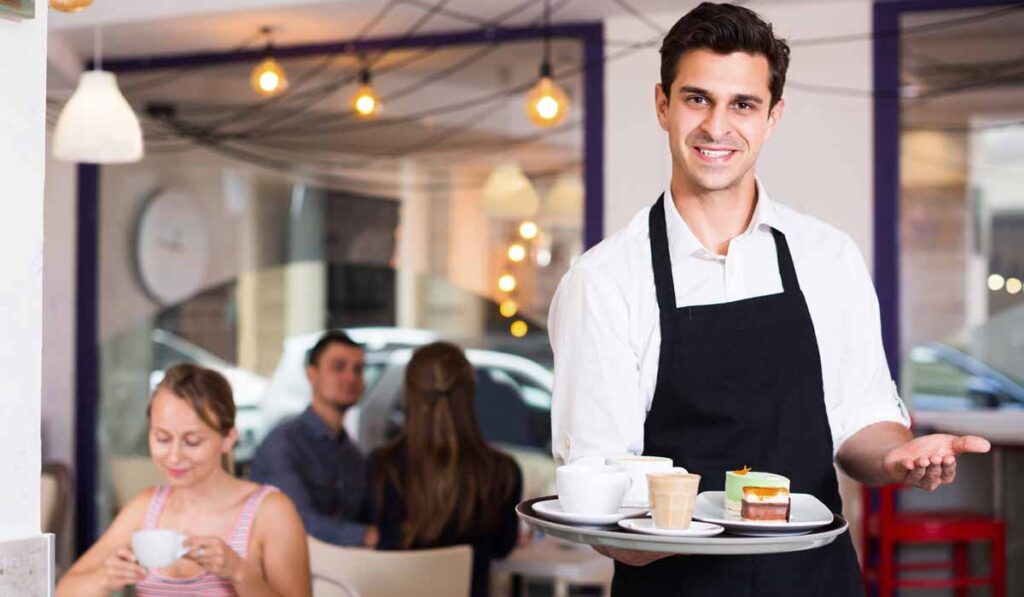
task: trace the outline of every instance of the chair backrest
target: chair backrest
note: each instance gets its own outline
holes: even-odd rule
[[[70,505],[71,475],[67,465],[57,462],[43,463],[41,478],[41,528],[44,533],[59,533],[62,529]]]
[[[335,546],[309,537],[311,572],[314,579],[314,597],[334,597],[345,593],[332,592],[337,587],[316,580],[339,582],[355,590],[359,597],[395,597],[429,595],[433,597],[466,597],[470,591],[472,568],[472,549],[467,545],[433,549],[402,551],[378,551],[366,549]]]
[[[316,575],[312,575],[312,595],[316,597],[360,597],[359,593],[350,585],[339,580]]]
[[[120,510],[127,502],[147,488],[164,483],[163,477],[150,458],[145,456],[112,456],[110,460],[111,477],[113,485],[115,501],[115,510]]]

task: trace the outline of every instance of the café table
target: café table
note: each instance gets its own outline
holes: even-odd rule
[[[993,485],[993,503],[995,516],[1002,517],[1004,513],[1004,472],[1003,468],[1004,450],[1008,448],[1024,448],[1024,410],[991,410],[987,411],[913,411],[912,417],[915,428],[919,430],[958,435],[976,435],[988,439],[992,445]]]
[[[610,595],[610,587],[614,569],[612,560],[597,553],[591,547],[578,545],[548,536],[543,536],[517,548],[507,558],[492,562],[492,574],[503,574],[520,581],[520,594],[525,595],[526,587],[525,580],[539,580],[549,582],[553,585],[555,597],[568,597],[570,587],[575,586],[601,587],[602,595]]]

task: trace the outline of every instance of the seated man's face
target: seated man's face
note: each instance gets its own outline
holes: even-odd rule
[[[306,370],[312,389],[314,401],[320,400],[337,409],[344,410],[356,404],[360,398],[365,386],[363,374],[365,359],[362,349],[335,342],[328,345],[320,356],[316,365],[307,366]]]

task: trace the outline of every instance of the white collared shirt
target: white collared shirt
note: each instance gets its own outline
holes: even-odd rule
[[[665,215],[677,307],[722,303],[783,292],[771,227],[786,235],[797,276],[811,315],[820,351],[825,401],[835,454],[846,439],[873,422],[894,421],[909,427],[909,418],[892,380],[883,350],[877,296],[861,253],[849,236],[825,223],[771,201],[758,180],[758,200],[748,229],[730,241],[725,257],[704,248],[675,208],[670,189],[665,192]],[[661,339],[648,232],[649,207],[640,211],[626,227],[583,254],[563,277],[551,305],[548,324],[555,362],[552,414],[553,455],[558,463],[644,452],[644,422],[655,392]]]

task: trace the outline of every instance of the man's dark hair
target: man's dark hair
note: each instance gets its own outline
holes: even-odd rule
[[[363,349],[362,345],[354,341],[348,334],[341,330],[329,330],[321,336],[313,347],[307,352],[307,365],[312,366],[317,366],[320,357],[330,344],[337,343],[356,348]]]
[[[661,48],[661,85],[666,97],[670,97],[671,87],[676,76],[679,59],[689,50],[704,49],[721,54],[741,52],[766,56],[770,69],[769,87],[771,94],[770,108],[774,106],[782,96],[789,60],[790,49],[784,40],[775,37],[771,25],[751,10],[737,5],[703,2],[677,21],[664,38]]]

